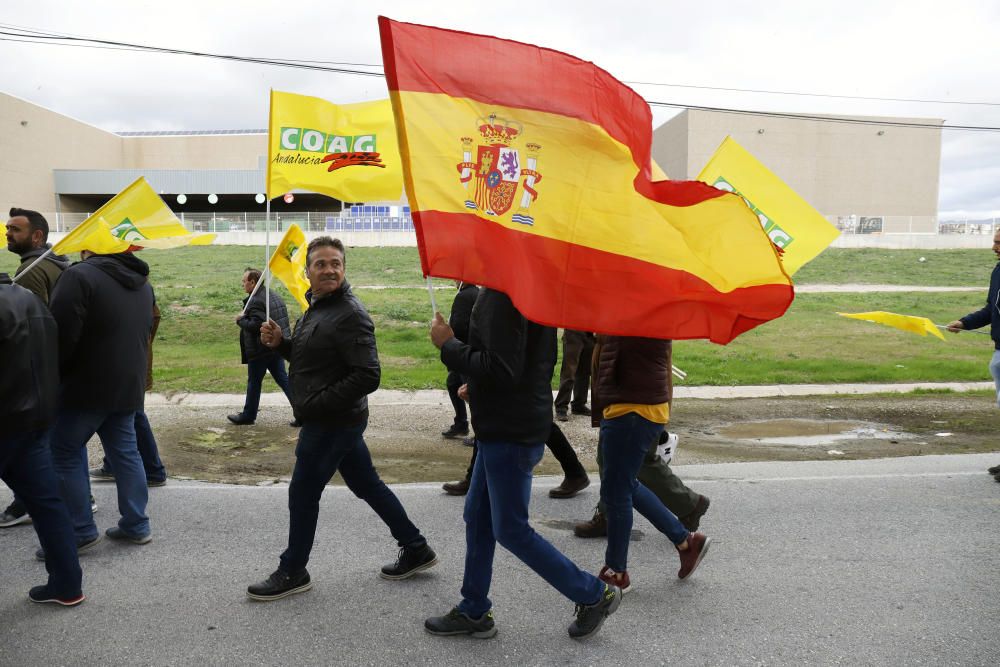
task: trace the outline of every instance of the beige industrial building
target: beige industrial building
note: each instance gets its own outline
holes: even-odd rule
[[[250,232],[262,229],[264,184],[267,150],[266,130],[221,130],[213,132],[109,132],[0,92],[0,150],[4,156],[0,186],[0,205],[38,209],[47,215],[59,231],[72,227],[139,176],[144,176],[189,227],[220,232]],[[941,120],[828,116],[816,121],[786,117],[690,110],[681,113],[654,131],[653,156],[672,179],[694,179],[726,136],[733,137],[843,231],[874,235],[901,233],[936,233],[941,147]],[[355,208],[349,212],[336,200],[310,193],[297,193],[291,204],[275,199],[271,213],[278,219],[295,220],[311,231],[411,231],[408,209],[398,205]],[[933,124],[931,129],[869,122]]]
[[[834,224],[847,232],[867,234],[918,233],[937,233],[937,215],[941,153],[940,119],[880,117],[822,116],[820,120],[687,109],[655,130],[652,155],[671,179],[695,179],[727,135],[732,137]],[[920,124],[932,127],[911,127],[903,125]]]

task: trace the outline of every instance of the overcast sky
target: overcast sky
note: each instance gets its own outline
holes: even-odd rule
[[[197,0],[145,1],[4,0],[0,5],[0,23],[80,36],[224,54],[381,65],[376,16],[502,36],[553,48],[596,62],[623,81],[811,93],[819,96],[776,95],[635,84],[634,88],[648,100],[759,110],[939,118],[952,125],[1000,126],[1000,2],[957,0],[946,2],[854,0],[821,3],[779,0],[680,2],[666,0],[454,2],[431,0],[307,0],[276,3]],[[268,88],[314,95],[342,103],[387,97],[384,79],[170,55],[0,42],[0,90],[112,131],[266,128]],[[1000,216],[1000,132],[944,131],[939,211],[945,216]],[[831,98],[826,95],[935,100],[951,103],[918,103]],[[656,125],[677,112],[653,107]]]

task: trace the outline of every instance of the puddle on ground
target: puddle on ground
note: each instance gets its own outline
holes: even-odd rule
[[[824,446],[847,440],[897,440],[913,438],[911,434],[892,430],[883,425],[868,422],[795,419],[778,419],[734,424],[718,429],[718,435],[739,440],[750,440],[758,444],[799,446]]]

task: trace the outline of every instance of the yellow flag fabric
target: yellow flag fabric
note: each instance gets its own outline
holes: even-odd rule
[[[86,250],[101,254],[110,254],[147,248],[167,249],[190,245],[210,245],[216,234],[195,234],[188,232],[144,178],[140,177],[75,228],[53,247],[54,254],[64,254]]]
[[[740,194],[757,216],[774,244],[782,250],[782,262],[786,272],[791,276],[830,245],[840,232],[785,183],[732,138],[727,137],[698,176],[698,180],[721,189]]]
[[[925,336],[931,334],[945,341],[945,338],[937,326],[929,319],[924,317],[904,315],[882,311],[873,311],[860,313],[836,313],[841,316],[882,324],[902,330]]]
[[[327,195],[348,202],[395,201],[400,199],[403,188],[403,176],[391,103],[388,99],[354,104],[337,105],[319,98],[271,90],[269,129],[269,158],[267,174],[268,198],[275,198],[294,189],[302,189]]]
[[[298,225],[293,223],[288,229],[276,247],[268,263],[271,273],[281,281],[296,299],[303,312],[308,309],[309,305],[305,295],[309,289],[310,285],[305,275],[305,269],[307,245],[304,233]]]

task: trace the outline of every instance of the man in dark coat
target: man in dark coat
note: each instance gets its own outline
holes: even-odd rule
[[[46,433],[55,415],[58,387],[58,347],[56,323],[42,302],[28,290],[15,285],[0,285],[0,399],[0,478],[21,498],[34,520],[33,524],[44,552],[49,581],[28,591],[30,600],[72,606],[85,600],[81,589],[82,573],[78,561],[71,519],[62,498],[46,440]]]
[[[479,291],[476,285],[459,281],[455,281],[457,292],[452,304],[449,320],[449,325],[455,333],[457,339],[463,341],[467,340],[472,309]],[[453,424],[441,434],[446,438],[461,438],[469,434],[467,413],[465,402],[458,395],[458,389],[466,382],[461,374],[449,369],[446,381],[446,385],[455,413]]]
[[[19,255],[21,263],[15,272],[18,284],[37,295],[42,302],[47,305],[52,291],[60,275],[71,264],[65,256],[50,254],[26,273],[27,269],[51,247],[47,242],[49,228],[46,219],[39,212],[13,207],[10,211],[10,219],[6,226],[6,237],[8,250]],[[31,518],[24,505],[16,495],[14,499],[0,515],[0,528],[8,527],[29,523]]]
[[[378,476],[363,436],[369,417],[367,395],[377,390],[381,378],[373,321],[345,279],[345,249],[339,240],[324,236],[314,239],[307,248],[307,274],[311,288],[311,303],[289,339],[273,319],[261,326],[261,341],[270,349],[279,351],[289,361],[292,404],[295,416],[302,424],[295,452],[296,460],[288,492],[289,524],[288,546],[281,555],[278,569],[265,580],[247,587],[248,598],[267,602],[309,590],[312,585],[306,566],[314,543],[321,495],[334,474],[339,471],[349,489],[375,511],[388,528],[400,549],[396,563],[382,567],[380,577],[392,580],[405,579],[436,564],[438,558],[416,526],[411,522],[397,497]]]
[[[52,457],[62,482],[63,495],[72,516],[79,552],[89,549],[101,539],[89,502],[90,484],[84,451],[89,440],[97,432],[116,479],[120,521],[104,533],[111,538],[145,545],[153,538],[146,510],[148,495],[146,476],[136,443],[135,413],[143,408],[149,340],[152,327],[153,293],[148,280],[149,266],[130,252],[105,255],[92,255],[66,270],[54,290],[50,307],[59,329],[60,409],[51,434]]]
[[[260,340],[261,325],[266,321],[266,297],[269,301],[271,318],[281,327],[284,337],[290,339],[289,320],[285,303],[277,293],[262,286],[256,289],[262,274],[259,270],[248,267],[243,274],[242,287],[249,296],[243,301],[244,311],[236,317],[236,323],[240,328],[241,362],[247,365],[247,385],[245,403],[242,412],[227,416],[228,420],[237,425],[249,425],[254,424],[258,411],[263,378],[269,372],[291,403],[288,378],[282,356],[262,344]],[[298,422],[292,422],[292,426],[298,426]]]
[[[594,634],[620,603],[622,592],[584,571],[531,528],[528,519],[532,472],[544,453],[544,443],[551,433],[552,417],[551,380],[556,358],[556,330],[526,320],[504,292],[481,288],[473,310],[468,343],[460,341],[439,313],[435,315],[430,334],[432,343],[441,350],[441,362],[468,378],[468,397],[479,450],[465,503],[466,553],[461,603],[445,615],[426,619],[425,630],[436,635],[468,635],[485,639],[497,634],[489,597],[496,544],[502,545],[576,605],[576,617],[569,627],[570,637],[581,638]]]
[[[989,324],[991,336],[994,344],[994,351],[989,366],[990,372],[995,382],[997,407],[1000,407],[1000,231],[997,231],[993,238],[992,250],[997,260],[991,275],[990,283],[985,306],[981,309],[948,324],[946,328],[955,333],[964,330],[970,330],[979,328]],[[995,476],[996,481],[1000,483],[1000,465],[990,467],[989,472]]]

